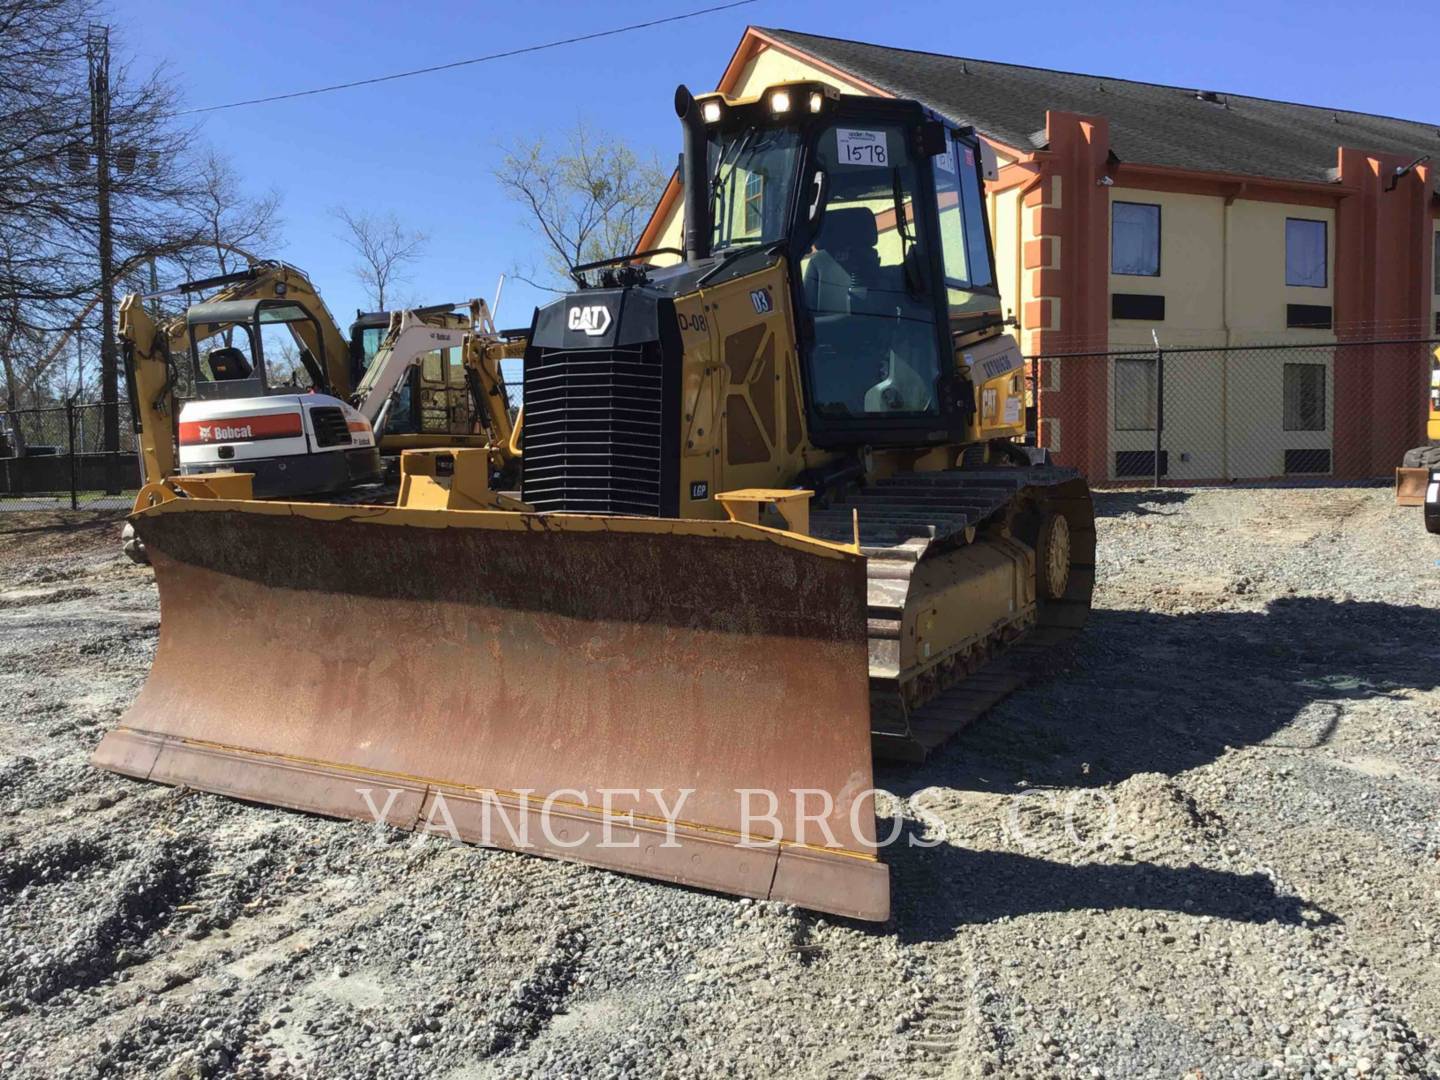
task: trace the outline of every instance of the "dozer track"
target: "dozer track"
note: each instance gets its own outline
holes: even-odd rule
[[[882,479],[811,515],[811,530],[816,537],[841,543],[853,539],[853,521],[858,513],[861,551],[867,558],[867,621],[873,750],[878,756],[917,762],[1024,683],[1045,653],[1073,637],[1087,620],[1093,588],[1095,539],[1093,508],[1087,484],[1073,468],[1000,466],[915,473]],[[918,592],[949,586],[952,604],[968,605],[962,589],[964,574],[990,573],[990,585],[977,585],[976,598],[993,601],[995,573],[1008,565],[1031,583],[1005,612],[956,612],[950,631],[925,654],[921,646],[907,663],[904,656],[924,632],[924,619],[938,615]],[[1023,570],[1026,551],[1068,561],[1060,596],[1037,595],[1035,570]],[[1069,552],[1040,551],[1038,529],[1048,514],[1065,519]]]

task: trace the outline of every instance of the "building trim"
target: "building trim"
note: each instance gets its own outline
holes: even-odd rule
[[[1123,162],[1113,162],[1108,174],[1116,186],[1171,193],[1207,196],[1334,208],[1341,199],[1358,193],[1353,185],[1288,179]]]

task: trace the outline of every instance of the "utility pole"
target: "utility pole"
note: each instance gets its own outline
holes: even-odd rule
[[[119,440],[118,373],[113,286],[113,243],[110,204],[111,179],[109,137],[110,109],[110,55],[108,26],[91,25],[87,42],[91,111],[91,137],[96,166],[96,197],[98,228],[98,248],[101,288],[102,339],[101,348],[101,396],[103,404],[103,447],[107,455],[106,480],[107,494],[119,493]]]

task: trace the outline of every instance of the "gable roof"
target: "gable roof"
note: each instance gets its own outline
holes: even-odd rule
[[[1027,152],[1043,146],[1046,109],[1101,116],[1109,120],[1111,148],[1120,161],[1264,177],[1324,182],[1334,180],[1338,145],[1365,151],[1383,151],[1416,158],[1429,153],[1440,165],[1440,125],[1225,93],[1206,99],[1197,90],[887,47],[787,30],[755,28],[762,34],[897,96],[917,99],[956,122],[970,124],[997,142]]]

